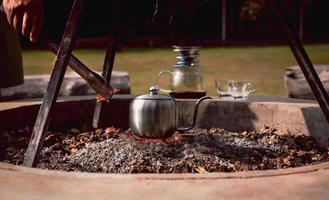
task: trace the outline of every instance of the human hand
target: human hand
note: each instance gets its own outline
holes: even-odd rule
[[[42,0],[3,0],[3,7],[5,12],[7,16],[8,21],[16,30],[20,32],[25,36],[29,38],[31,42],[35,42],[40,34],[43,23],[43,11]]]

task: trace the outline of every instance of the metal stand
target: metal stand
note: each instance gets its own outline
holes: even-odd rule
[[[85,66],[75,57],[71,54],[74,42],[74,36],[77,25],[84,0],[75,0],[71,12],[59,49],[58,49],[56,61],[50,79],[47,90],[44,96],[38,115],[31,137],[30,141],[24,160],[23,165],[29,167],[35,166],[37,161],[38,156],[42,147],[45,136],[45,132],[47,131],[53,107],[57,99],[60,87],[68,64],[92,85],[95,90],[106,97],[110,98],[112,94],[104,84],[109,85],[111,77],[116,50],[116,46],[118,34],[118,20],[119,0],[115,1],[113,17],[114,15],[114,21],[112,29],[112,35],[109,36],[109,44],[107,48],[103,69],[103,79],[99,77]],[[329,124],[329,99],[327,94],[301,42],[291,27],[289,23],[280,0],[266,0],[273,11],[289,41],[289,45],[307,80]],[[93,123],[94,128],[100,127],[103,115],[104,102],[97,102],[95,109]],[[50,45],[54,52],[57,50],[56,45]]]
[[[44,139],[49,125],[53,107],[58,97],[58,94],[63,80],[67,65],[69,64],[73,70],[77,72],[82,77],[99,93],[108,99],[112,96],[112,90],[109,85],[114,61],[116,46],[116,37],[111,37],[112,40],[106,53],[103,72],[104,79],[96,74],[75,57],[72,54],[72,48],[73,50],[75,32],[77,28],[78,22],[83,5],[84,0],[75,0],[63,35],[59,49],[54,43],[49,43],[49,46],[52,51],[57,52],[57,55],[55,63],[46,92],[43,99],[30,140],[28,148],[24,158],[23,166],[29,167],[33,167],[36,165],[40,151],[43,145]],[[98,117],[94,122],[98,124],[99,114],[104,112],[102,106],[96,106],[95,113],[95,118]],[[117,0],[115,6],[115,20],[118,15],[118,0]],[[115,27],[118,23],[114,23]]]
[[[83,4],[83,0],[75,0],[73,5],[65,31],[62,38],[61,44],[58,51],[57,56],[47,89],[42,102],[30,140],[29,144],[24,160],[23,165],[29,167],[35,166],[36,164],[37,158],[42,147],[45,136],[45,132],[47,131],[50,120],[50,116],[54,105],[57,99],[60,87],[62,83],[65,71],[68,64],[69,58],[71,54],[74,41],[73,37],[76,30],[77,24]]]

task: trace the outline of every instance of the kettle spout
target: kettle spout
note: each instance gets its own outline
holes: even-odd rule
[[[178,133],[179,132],[182,132],[187,131],[193,128],[194,128],[194,125],[195,127],[198,111],[198,109],[201,102],[207,99],[212,99],[212,98],[208,96],[205,96],[199,99],[198,100],[195,105],[195,107],[193,117],[192,125],[188,127],[182,128],[177,128]]]

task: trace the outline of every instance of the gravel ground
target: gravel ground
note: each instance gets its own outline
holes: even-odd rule
[[[116,173],[196,173],[219,172],[228,172],[285,168],[302,166],[324,162],[329,160],[329,148],[320,148],[310,136],[292,136],[287,132],[265,127],[259,132],[247,131],[238,133],[216,128],[208,129],[194,129],[183,134],[177,134],[167,139],[145,139],[136,137],[127,130],[122,130],[111,127],[106,129],[99,129],[88,132],[81,132],[75,128],[62,133],[58,132],[48,132],[37,168],[72,171]],[[18,165],[22,163],[24,154],[27,147],[30,130],[25,129],[0,133],[0,160]]]

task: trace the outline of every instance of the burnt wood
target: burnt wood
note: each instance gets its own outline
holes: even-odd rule
[[[48,128],[53,107],[57,99],[60,87],[63,80],[67,65],[72,51],[74,40],[74,36],[83,4],[84,0],[75,0],[62,38],[61,44],[58,51],[57,56],[55,63],[46,92],[39,110],[38,116],[36,120],[30,140],[28,148],[24,158],[23,166],[32,167],[36,165],[39,153],[43,145],[45,134]]]

